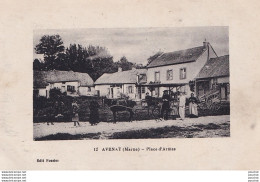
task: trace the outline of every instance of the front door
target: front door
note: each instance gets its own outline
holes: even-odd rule
[[[141,88],[143,87],[137,87],[138,89],[138,98],[141,99],[142,94],[141,90],[142,92]]]

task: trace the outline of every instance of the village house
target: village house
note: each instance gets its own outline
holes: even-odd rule
[[[210,94],[216,92],[221,100],[225,100],[229,101],[230,97],[229,70],[229,55],[219,57],[215,58],[211,58],[204,66],[196,77],[196,92],[199,97],[200,97],[206,94]]]
[[[118,72],[112,73],[104,73],[101,77],[96,80],[95,85],[95,89],[97,93],[101,96],[104,96],[108,98],[121,98],[123,95],[128,97],[133,100],[138,100],[139,97],[140,99],[142,94],[145,94],[146,90],[144,89],[142,90],[141,88],[137,87],[138,82],[146,83],[146,69],[137,69],[133,68],[132,70],[124,71],[123,72],[121,67],[120,69],[119,67]]]
[[[209,43],[205,41],[202,46],[192,48],[184,50],[177,51],[165,53],[163,53],[153,60],[147,65],[147,83],[141,85],[144,87],[147,87],[150,93],[154,97],[162,97],[164,89],[175,92],[179,91],[184,92],[188,95],[192,92],[189,85],[190,81],[193,81],[198,74],[202,68],[210,58],[214,58],[217,57],[217,54]]]
[[[37,96],[43,96],[49,98],[49,96],[50,90],[55,88],[60,89],[61,92],[66,94],[70,96],[93,96],[95,93],[94,87],[94,83],[91,77],[86,73],[82,73],[70,71],[59,71],[55,70],[53,71],[34,71],[33,80],[34,95]]]

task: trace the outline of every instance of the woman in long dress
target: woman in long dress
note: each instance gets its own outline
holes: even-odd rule
[[[74,121],[74,125],[75,127],[78,123],[78,126],[80,126],[79,121],[79,113],[78,115],[79,111],[79,107],[76,101],[75,100],[72,104],[72,115],[73,113],[72,118],[73,123]]]
[[[89,110],[90,108],[90,116],[89,121],[91,125],[91,126],[96,125],[98,124],[99,120],[99,107],[100,107],[97,101],[96,100],[92,100],[90,103]]]
[[[189,111],[190,117],[195,118],[199,117],[198,116],[198,114],[197,105],[198,101],[196,97],[195,98],[193,93],[191,93],[191,97],[189,99]]]

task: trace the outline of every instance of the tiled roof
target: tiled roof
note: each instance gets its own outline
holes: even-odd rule
[[[48,83],[62,82],[75,81],[79,81],[81,86],[93,86],[93,82],[94,83],[91,77],[86,73],[82,73],[70,71],[59,71],[55,70],[53,71],[34,71],[33,81],[34,87],[45,87],[49,84]]]
[[[96,80],[95,85],[114,84],[121,84],[132,83],[136,83],[137,79],[137,75],[139,74],[146,73],[146,69],[133,69],[135,70],[121,71],[123,72],[107,73],[103,74],[101,77]]]
[[[229,76],[229,55],[225,55],[225,56],[218,57],[216,58],[212,58],[206,63],[197,76],[196,79],[203,78],[219,77],[224,76]]]
[[[177,64],[185,63],[190,62],[196,61],[198,58],[206,49],[204,46],[199,46],[201,47],[197,47],[184,50],[177,51],[166,53],[164,53],[152,61],[147,66],[147,68],[162,66]]]

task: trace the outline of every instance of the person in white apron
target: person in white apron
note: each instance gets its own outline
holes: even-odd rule
[[[186,98],[184,94],[184,93],[181,92],[180,94],[179,101],[179,113],[181,120],[184,120],[185,118],[185,108]]]

